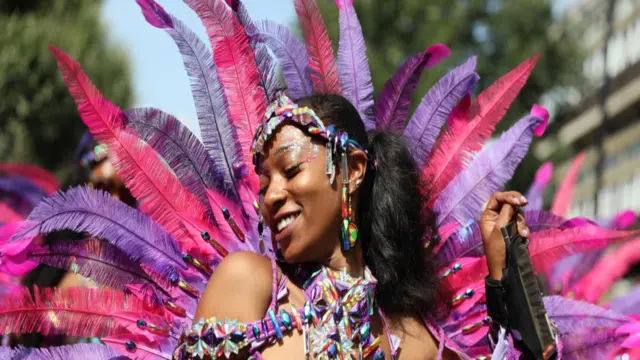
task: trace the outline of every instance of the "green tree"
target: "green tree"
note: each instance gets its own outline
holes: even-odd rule
[[[106,30],[100,20],[101,0],[9,0],[0,2],[0,71],[0,161],[21,161],[38,164],[64,175],[70,169],[76,144],[86,128],[79,118],[74,101],[63,84],[53,56],[49,52],[48,45],[54,45],[68,53],[80,62],[90,78],[109,100],[120,106],[130,106],[132,94],[129,69],[125,52],[117,46],[107,41]]]
[[[509,71],[527,58],[541,52],[541,57],[535,71],[497,130],[503,131],[536,103],[544,93],[552,89],[582,88],[583,82],[582,69],[583,53],[576,38],[579,32],[553,17],[550,0],[357,0],[355,5],[364,33],[374,86],[378,92],[394,70],[413,54],[423,51],[431,44],[444,43],[452,49],[452,55],[435,67],[424,73],[413,102],[415,107],[429,88],[450,69],[463,61],[471,55],[478,55],[477,70],[481,78],[476,91],[486,88],[501,75]],[[540,163],[530,152],[518,169],[510,187],[522,191],[526,190],[532,179],[532,175]],[[332,39],[339,39],[338,11],[333,0],[317,0]],[[567,103],[560,90],[554,100],[560,108]]]

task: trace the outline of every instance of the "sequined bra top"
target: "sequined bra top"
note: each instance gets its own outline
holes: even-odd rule
[[[210,318],[201,319],[183,333],[173,355],[173,359],[227,359],[242,352],[249,354],[249,359],[262,359],[260,352],[268,345],[283,338],[286,333],[296,331],[303,335],[305,355],[307,359],[384,359],[384,354],[380,347],[381,337],[373,335],[371,329],[371,318],[378,311],[385,326],[392,357],[396,359],[400,340],[391,334],[380,311],[374,304],[374,296],[376,281],[367,268],[363,278],[353,278],[345,272],[336,272],[323,267],[310,274],[301,286],[306,300],[303,307],[298,309],[291,305],[289,309],[282,308],[278,311],[280,301],[287,295],[286,276],[278,276],[277,265],[272,261],[273,273],[273,298],[266,315],[263,319],[252,323],[242,323],[235,320]],[[432,333],[440,340],[442,332],[427,324]],[[440,353],[445,341],[441,341]]]

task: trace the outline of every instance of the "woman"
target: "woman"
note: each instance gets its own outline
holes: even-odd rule
[[[369,139],[358,112],[348,100],[338,95],[312,95],[296,101],[299,107],[312,109],[325,127],[332,126],[337,134],[346,134],[354,146],[346,146],[348,166],[339,162],[342,152],[329,155],[322,136],[310,135],[307,128],[296,120],[282,120],[266,139],[262,149],[254,147],[256,158],[256,170],[260,177],[261,213],[277,244],[286,267],[301,263],[303,268],[312,264],[336,273],[345,272],[355,279],[364,277],[368,268],[377,282],[375,289],[375,306],[378,310],[371,320],[372,333],[382,338],[381,348],[387,359],[398,353],[398,359],[438,358],[438,341],[431,318],[437,315],[438,276],[433,266],[429,249],[425,249],[422,241],[426,228],[419,172],[402,136],[392,132],[379,132]],[[270,259],[248,252],[237,252],[224,259],[213,274],[199,303],[196,318],[227,318],[249,323],[264,318],[274,297],[272,282],[285,285],[289,295],[278,302],[278,309],[302,308],[310,299],[303,287],[308,277],[288,273],[290,282],[280,268],[273,279]],[[492,278],[501,279],[505,256],[504,245],[499,229],[511,220],[516,206],[526,206],[526,199],[517,192],[493,194],[482,219],[482,233]],[[304,359],[303,334],[294,332],[289,337],[266,348],[261,354],[266,359]],[[348,201],[358,233],[355,245],[346,250],[342,245],[341,232],[344,202],[341,196],[341,184],[346,184]],[[325,164],[335,158],[337,173],[333,182],[327,174]],[[518,230],[524,238],[530,234],[523,218],[518,217]],[[399,349],[391,348],[392,336],[400,339]],[[451,350],[444,358],[457,358]]]

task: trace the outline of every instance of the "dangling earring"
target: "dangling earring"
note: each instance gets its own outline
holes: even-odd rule
[[[342,173],[343,179],[342,186],[342,217],[341,234],[342,246],[344,250],[349,250],[354,247],[357,241],[358,229],[356,225],[353,221],[353,215],[351,197],[348,191],[349,184],[348,175],[348,163],[347,150],[345,146],[342,153]]]
[[[259,250],[261,254],[264,254],[266,250],[265,248],[263,232],[264,230],[264,226],[263,219],[262,215],[259,215],[259,219],[257,227],[257,229],[259,236]]]

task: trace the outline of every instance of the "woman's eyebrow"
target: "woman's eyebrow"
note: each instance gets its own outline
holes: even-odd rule
[[[295,147],[297,147],[298,144],[294,143],[290,143],[288,144],[282,145],[275,149],[272,155],[274,157],[281,153],[288,151]]]

